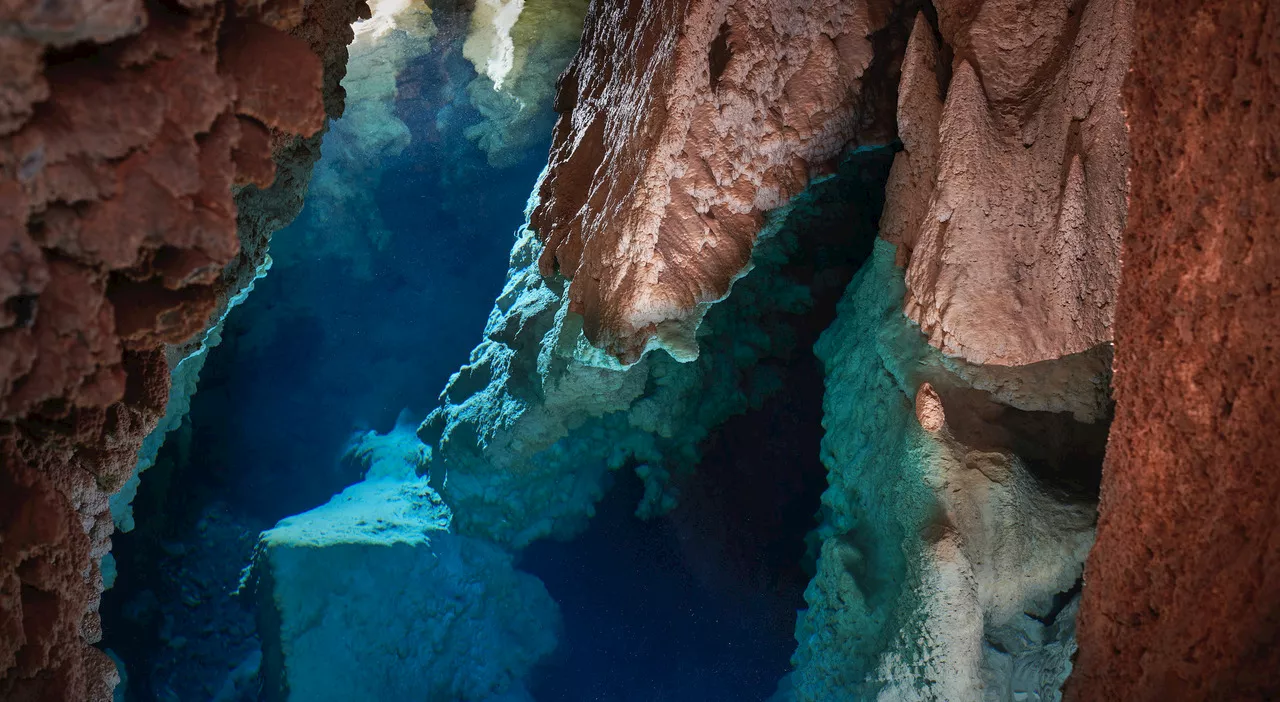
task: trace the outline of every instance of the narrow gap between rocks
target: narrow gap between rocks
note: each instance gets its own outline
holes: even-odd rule
[[[566,702],[589,699],[742,701],[767,699],[790,668],[797,611],[805,607],[803,594],[814,571],[808,542],[827,482],[821,454],[824,376],[811,347],[835,317],[837,300],[870,251],[876,232],[892,150],[886,148],[857,151],[846,158],[834,176],[810,186],[777,235],[788,253],[784,266],[750,274],[779,275],[809,288],[812,303],[803,314],[761,315],[780,334],[794,335],[790,351],[743,371],[742,384],[777,382],[777,388],[761,403],[713,428],[701,447],[701,459],[693,470],[672,470],[680,502],[670,512],[645,521],[634,515],[645,488],[630,470],[622,470],[585,532],[570,542],[540,541],[525,549],[519,567],[541,578],[562,609],[564,628],[558,652],[536,672],[529,689],[539,702]],[[713,354],[732,340],[704,337],[702,353]],[[734,315],[733,295],[710,315]]]

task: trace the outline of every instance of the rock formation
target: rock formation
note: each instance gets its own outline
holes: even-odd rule
[[[1080,656],[1067,695],[1074,700],[1260,700],[1280,697],[1280,613],[1280,533],[1278,525],[1280,442],[1274,429],[1280,374],[1278,326],[1280,277],[1280,16],[1274,3],[1216,1],[1167,3],[1137,0],[1134,60],[1124,95],[1132,145],[1129,221],[1122,244],[1124,265],[1116,314],[1115,390],[1117,406],[1104,470],[1098,540],[1087,565],[1079,634]]]
[[[827,374],[822,458],[830,479],[813,541],[817,569],[796,627],[798,648],[777,700],[1057,699],[1079,646],[1067,697],[1093,699],[1268,699],[1278,696],[1280,561],[1276,523],[1280,442],[1265,430],[1276,410],[1280,81],[1280,13],[1263,0],[934,0],[596,0],[587,11],[580,50],[558,82],[552,149],[482,340],[412,440],[407,429],[361,437],[350,455],[369,464],[367,481],[265,534],[258,562],[270,692],[345,699],[369,692],[360,676],[393,656],[406,665],[375,694],[399,697],[422,690],[448,698],[524,692],[520,678],[553,647],[554,606],[539,583],[514,569],[514,554],[533,540],[580,531],[615,470],[633,469],[647,487],[640,515],[670,510],[710,428],[781,388],[764,361],[795,355],[794,318],[813,309],[815,285],[861,264],[879,195],[857,210],[834,263],[819,263],[804,218],[837,178],[887,183],[880,236],[816,349]],[[350,23],[366,11],[361,0],[71,1],[0,8],[0,244],[0,698],[106,701],[118,676],[98,642],[97,606],[113,522],[109,502],[180,420],[221,321],[269,264],[268,237],[298,213],[327,118],[341,115]],[[530,105],[549,98],[549,78],[576,40],[582,0],[479,0],[464,52],[482,74],[466,90],[484,119],[467,133],[500,166],[532,140]],[[385,74],[365,86],[370,118],[350,135],[388,153],[403,143]],[[365,58],[402,67],[431,31],[419,21],[390,58],[369,45]],[[353,635],[363,644],[326,677],[297,675]],[[368,572],[401,584],[393,603],[369,598]],[[1116,411],[1102,477],[1096,473],[1109,417],[1113,337]],[[456,630],[434,628],[455,604],[472,621]],[[343,615],[337,628],[304,625],[322,607]],[[377,630],[390,628],[424,650],[403,651]],[[113,509],[126,525],[128,491]]]
[[[974,3],[936,1],[941,48],[921,15],[908,48],[899,95],[899,133],[904,146],[891,177],[883,236],[900,246],[900,260],[907,264],[907,313],[930,335],[931,342],[951,355],[974,363],[1019,366],[1082,352],[1109,341],[1119,263],[1118,244],[1124,221],[1127,145],[1118,92],[1129,55],[1129,0],[1059,1],[1029,4],[1006,1]]]
[[[306,702],[345,702],[358,699],[529,700],[522,681],[532,666],[555,648],[558,610],[540,580],[514,569],[512,556],[495,545],[449,532],[451,514],[423,478],[411,478],[415,465],[401,456],[397,472],[389,469],[351,487],[321,507],[287,519],[262,535],[254,574],[258,581],[260,632],[264,639],[264,699]],[[406,443],[394,441],[380,452],[384,468],[395,462],[389,454]]]
[[[634,0],[620,4],[593,3],[584,26],[582,48],[564,74],[556,97],[557,123],[548,170],[530,223],[545,245],[538,264],[543,275],[559,273],[572,281],[570,311],[582,315],[587,340],[625,362],[634,362],[649,348],[661,346],[681,360],[696,356],[695,331],[709,304],[723,298],[747,265],[764,212],[783,205],[851,145],[884,143],[892,136],[892,93],[869,77],[889,71],[893,33],[902,23],[892,22],[889,2],[802,0],[791,2],[657,2]],[[876,66],[876,42],[887,45]]]
[[[165,411],[169,372],[163,347],[197,340],[258,266],[226,264],[249,259],[274,224],[270,206],[244,208],[245,202],[274,203],[289,199],[266,189],[278,172],[297,201],[298,140],[318,134],[327,113],[341,112],[340,80],[351,23],[362,4],[352,1],[305,6],[294,2],[161,4],[130,1],[113,3],[19,4],[8,7],[0,21],[12,29],[0,42],[6,68],[0,112],[0,199],[7,253],[0,283],[0,398],[0,510],[6,528],[0,554],[0,693],[6,699],[108,700],[117,674],[108,658],[92,646],[102,635],[96,609],[103,581],[97,561],[108,551],[112,525],[107,499],[131,476],[140,443]]]
[[[736,282],[734,295],[710,311],[699,334],[703,353],[683,363],[664,353],[652,353],[627,366],[587,343],[583,318],[572,310],[572,283],[540,275],[536,262],[543,248],[534,232],[524,227],[513,251],[507,286],[497,301],[483,341],[441,394],[441,406],[425,420],[418,434],[434,451],[424,468],[455,513],[455,524],[462,533],[482,536],[518,548],[545,536],[568,537],[579,531],[602,494],[608,471],[633,466],[649,488],[641,514],[658,514],[670,508],[676,496],[668,490],[671,476],[696,468],[699,444],[712,428],[779,388],[761,361],[794,355],[791,325],[814,305],[812,282],[796,278],[787,263],[794,257],[813,267],[826,251],[826,266],[856,266],[864,255],[879,202],[859,189],[878,186],[887,151],[869,149],[843,164],[840,178],[821,183],[767,216],[747,275]],[[843,227],[817,226],[824,207],[841,197]],[[840,232],[825,244],[818,234],[825,229]]]
[[[783,700],[863,699],[904,700],[1055,699],[1070,669],[1079,575],[1094,532],[1093,486],[1108,414],[1106,349],[1118,261],[1114,248],[1123,222],[1126,142],[1119,111],[1119,82],[1127,61],[1127,6],[1109,0],[1056,7],[937,2],[937,30],[926,13],[917,15],[903,62],[897,117],[903,146],[889,179],[880,235],[888,241],[852,283],[835,322],[815,349],[827,368],[823,454],[831,486],[825,495],[818,566],[797,631],[796,669],[779,694]],[[1022,42],[994,40],[1012,34]]]
[[[1052,699],[1070,670],[1078,580],[1093,536],[1094,508],[1088,490],[1079,490],[1072,479],[1100,459],[1105,427],[1078,425],[1067,414],[1023,411],[1004,406],[996,395],[973,387],[901,312],[906,287],[892,245],[880,240],[875,253],[848,288],[835,321],[815,347],[826,368],[823,455],[831,484],[824,496],[817,573],[805,596],[810,606],[797,625],[796,667],[778,699],[816,702],[841,699],[921,700]]]

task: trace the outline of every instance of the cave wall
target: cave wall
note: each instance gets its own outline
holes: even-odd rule
[[[327,117],[342,112],[341,79],[352,22],[365,7],[358,1],[308,5],[288,1],[164,4],[128,1],[113,3],[20,4],[7,7],[0,21],[14,29],[0,41],[5,63],[0,114],[0,200],[5,248],[0,339],[0,509],[5,530],[0,566],[0,696],[15,700],[106,700],[118,678],[113,664],[92,645],[102,637],[97,607],[103,583],[98,561],[108,550],[112,524],[107,500],[132,474],[140,444],[164,414],[169,386],[166,347],[200,346],[203,332],[258,270],[266,238],[300,207],[311,152]]]
[[[456,514],[458,529],[519,548],[538,538],[574,534],[599,498],[607,471],[634,460],[649,489],[641,515],[678,501],[663,474],[688,443],[687,429],[724,420],[687,406],[720,404],[722,387],[700,368],[726,334],[749,339],[751,326],[722,327],[711,320],[748,300],[768,271],[734,257],[770,255],[769,218],[835,154],[886,137],[887,105],[894,105],[905,148],[896,158],[875,268],[851,288],[836,325],[817,350],[828,366],[824,454],[832,487],[824,497],[818,566],[797,631],[796,673],[780,689],[781,700],[981,698],[984,687],[995,695],[1053,699],[1070,669],[1079,578],[1093,533],[1096,472],[1109,411],[1110,318],[1126,182],[1119,88],[1128,57],[1128,3],[1099,0],[1053,5],[1044,17],[1017,3],[939,3],[936,13],[907,5],[868,8],[874,20],[843,37],[844,46],[872,51],[859,66],[876,80],[865,95],[857,79],[840,87],[822,60],[830,34],[809,35],[808,6],[792,8],[792,24],[735,4],[651,6],[629,33],[615,31],[631,6],[592,5],[583,48],[561,80],[552,156],[483,343],[453,379],[418,434],[433,450],[423,466]],[[792,53],[806,58],[776,69],[788,86],[812,82],[815,94],[780,89],[754,72]],[[769,118],[743,127],[733,106],[771,104]],[[638,74],[613,70],[614,53],[640,58]],[[914,324],[934,304],[961,316]],[[792,109],[817,111],[803,129],[786,123]],[[1024,200],[1005,206],[998,193],[1013,182]],[[779,179],[775,158],[791,159],[793,181]],[[1020,37],[1013,46],[994,39],[1004,31]],[[607,100],[637,106],[603,111]],[[883,312],[883,319],[858,321],[869,310]]]
[[[1064,457],[1093,443],[1085,465],[1099,463],[1105,431],[1060,432],[1074,422],[1068,413],[1022,412],[1000,402],[994,394],[975,388],[901,311],[907,287],[892,244],[879,240],[872,258],[857,274],[840,302],[837,317],[814,348],[825,369],[822,459],[829,472],[816,537],[820,554],[796,629],[795,668],[780,699],[813,702],[849,699],[910,700],[1051,700],[1070,669],[1077,581],[1092,540],[1096,514],[1092,495],[1063,481],[1080,467]],[[1105,373],[1079,380],[1094,393],[1105,394]]]
[[[1108,445],[1097,544],[1088,561],[1079,635],[1080,654],[1068,697],[1078,700],[1259,700],[1280,697],[1280,502],[1280,441],[1274,428],[1280,379],[1280,299],[1280,180],[1280,10],[1274,2],[1221,0],[1169,2],[1137,1],[1134,56],[1124,95],[1132,148],[1129,219],[1123,240],[1123,268],[1115,321],[1115,420]]]
[[[902,145],[889,180],[877,254],[850,286],[835,322],[814,349],[826,368],[823,454],[831,488],[823,496],[817,571],[797,626],[796,669],[785,684],[785,700],[865,699],[900,700],[1055,699],[1071,668],[1080,574],[1094,533],[1097,476],[1109,413],[1109,337],[1126,181],[1119,85],[1128,61],[1129,4],[1108,0],[1079,3],[939,2],[916,16],[902,63],[896,117]]]

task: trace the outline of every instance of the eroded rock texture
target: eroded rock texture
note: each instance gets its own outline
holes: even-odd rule
[[[545,244],[538,263],[544,276],[559,272],[572,280],[569,309],[583,316],[587,340],[626,362],[634,362],[646,349],[659,344],[683,360],[697,355],[694,332],[709,304],[724,297],[747,265],[765,211],[780,207],[852,143],[883,143],[893,135],[892,90],[876,90],[893,82],[868,78],[888,68],[893,51],[882,51],[883,65],[876,64],[876,43],[892,44],[890,33],[876,35],[894,19],[889,1],[633,0],[622,3],[593,2],[585,24],[581,49],[562,78],[556,100],[557,122],[548,173],[530,223]]]
[[[92,646],[102,635],[96,609],[103,581],[97,562],[108,549],[112,525],[107,499],[130,477],[140,443],[164,413],[169,379],[164,347],[198,337],[246,274],[232,264],[256,235],[265,236],[270,216],[242,217],[239,232],[233,190],[244,186],[241,199],[272,183],[279,163],[289,173],[297,139],[318,134],[326,113],[342,109],[337,85],[358,3],[237,2],[165,4],[126,0],[112,3],[11,3],[0,11],[0,22],[11,29],[0,40],[5,69],[0,84],[0,232],[5,251],[0,285],[0,542],[0,698],[15,700],[108,700],[117,675],[108,658]]]
[[[1106,425],[1078,423],[1064,412],[1026,411],[1006,405],[998,394],[973,385],[901,312],[906,287],[891,244],[879,240],[873,258],[859,271],[840,304],[837,318],[814,348],[826,370],[822,456],[830,480],[814,541],[820,544],[816,575],[804,595],[809,606],[797,620],[795,667],[778,699],[811,702],[864,699],[904,702],[934,700],[1052,700],[1070,669],[1079,578],[1092,540],[1095,515],[1091,477],[1101,460]],[[1082,383],[1105,395],[1105,371],[1101,382]]]
[[[522,228],[512,254],[506,287],[494,305],[484,339],[441,394],[441,404],[423,423],[418,434],[433,452],[424,466],[454,512],[457,531],[521,548],[545,536],[566,538],[580,531],[603,494],[608,472],[629,467],[646,482],[646,495],[637,513],[648,517],[671,509],[678,497],[673,478],[695,469],[708,431],[783,388],[770,365],[807,351],[796,347],[796,321],[813,308],[820,287],[860,264],[879,208],[878,193],[887,171],[888,149],[861,152],[840,165],[837,176],[815,185],[766,217],[751,258],[751,272],[735,283],[733,296],[711,309],[697,335],[703,352],[693,361],[681,362],[656,351],[627,366],[587,342],[582,316],[571,311],[571,283],[541,276],[536,265],[543,247],[529,227]],[[830,225],[825,218],[839,216],[839,225]]]
[[[1280,12],[1274,2],[1233,0],[1166,2],[1138,0],[1133,68],[1124,92],[1132,143],[1131,200],[1123,250],[1124,268],[1116,314],[1116,416],[1108,449],[1097,544],[1089,559],[1080,623],[1080,656],[1068,696],[1078,700],[1256,700],[1280,698],[1280,531],[1276,498],[1280,493],[1280,441],[1274,427],[1280,383],[1278,300],[1280,268]]]
[[[976,363],[1018,366],[1080,353],[1109,340],[1119,264],[1118,247],[1125,214],[1127,146],[1118,93],[1130,53],[1130,0],[1023,2],[1000,0],[980,3],[936,0],[938,38],[921,15],[909,42],[898,103],[898,127],[903,145],[890,182],[882,236],[899,245],[900,261],[907,263],[907,312],[930,336],[930,342],[951,355]]]

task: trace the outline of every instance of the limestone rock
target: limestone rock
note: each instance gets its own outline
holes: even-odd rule
[[[544,247],[528,227],[522,228],[512,254],[506,287],[496,302],[482,342],[441,394],[440,406],[423,422],[418,434],[433,450],[427,471],[455,513],[458,530],[519,548],[540,537],[574,535],[593,512],[609,471],[633,464],[646,483],[646,499],[638,511],[643,515],[659,514],[675,504],[669,478],[696,468],[699,444],[711,428],[782,388],[762,361],[798,355],[792,323],[815,305],[811,288],[788,271],[788,262],[811,244],[819,198],[848,198],[865,187],[864,170],[883,178],[888,150],[866,150],[842,164],[841,175],[815,183],[785,206],[767,214],[747,273],[735,281],[733,296],[709,309],[696,341],[702,346],[696,358],[682,362],[655,350],[627,366],[588,343],[563,278],[543,278],[536,264]],[[848,251],[848,237],[871,237],[877,205],[842,208],[841,251]]]
[[[927,382],[921,384],[917,390],[915,397],[915,413],[920,426],[927,432],[934,433],[941,431],[945,424],[945,412],[941,400],[936,391]]]
[[[559,611],[540,580],[514,569],[512,556],[490,543],[449,533],[450,513],[424,480],[378,480],[358,483],[315,510],[286,519],[263,534],[256,566],[266,699],[304,702],[345,702],[358,699],[385,702],[408,699],[451,700],[528,700],[522,680],[535,663],[555,648]]]
[[[543,275],[561,274],[570,280],[570,311],[582,316],[586,339],[622,361],[632,363],[648,348],[662,346],[681,359],[696,355],[695,332],[707,305],[723,298],[746,267],[765,212],[785,204],[849,145],[887,142],[892,133],[892,106],[882,93],[864,88],[865,77],[887,69],[893,51],[876,56],[872,38],[891,21],[889,4],[866,0],[844,3],[827,0],[694,2],[634,0],[622,3],[593,3],[584,27],[583,46],[561,79],[556,99],[557,121],[548,171],[530,223],[545,244],[538,264]]]
[[[1009,0],[979,3],[940,0],[937,4],[941,50],[924,15],[918,18],[907,50],[899,95],[898,120],[904,147],[889,183],[884,236],[899,246],[899,260],[907,263],[907,312],[946,354],[977,364],[1019,366],[1084,352],[1109,341],[1119,269],[1119,237],[1125,221],[1128,146],[1118,93],[1128,64],[1131,39],[1130,0],[1057,1],[1030,5]]]
[[[821,545],[816,575],[805,594],[810,608],[798,618],[795,669],[780,699],[811,701],[842,699],[919,700],[1053,700],[1070,667],[1073,603],[1086,552],[1092,543],[1095,512],[1087,497],[1071,495],[1027,444],[1045,437],[1039,426],[1018,427],[1018,412],[1000,411],[998,398],[972,387],[949,370],[941,355],[899,309],[906,288],[891,245],[880,240],[872,258],[858,273],[840,305],[836,322],[825,332],[816,349],[827,370],[823,450],[830,486],[823,496],[823,522],[816,533]],[[1049,422],[1070,422],[1061,414]]]

